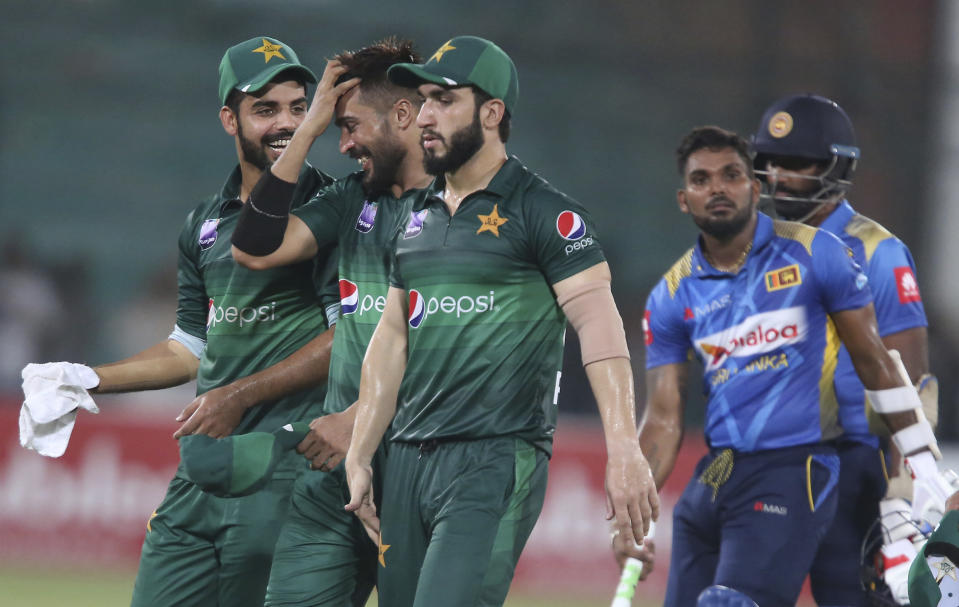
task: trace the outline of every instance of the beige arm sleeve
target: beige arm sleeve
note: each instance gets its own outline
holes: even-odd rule
[[[630,358],[622,321],[611,292],[610,282],[603,280],[593,280],[578,286],[559,296],[556,301],[561,307],[579,337],[583,365],[611,358]]]

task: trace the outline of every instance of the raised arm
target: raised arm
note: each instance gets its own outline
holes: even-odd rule
[[[325,131],[332,119],[336,103],[340,96],[358,84],[356,77],[337,84],[337,80],[345,73],[345,69],[338,61],[329,61],[318,85],[307,115],[295,132],[288,146],[269,170],[265,171],[251,193],[250,200],[242,209],[232,240],[232,253],[235,260],[245,267],[260,270],[285,265],[310,258],[316,254],[318,247],[315,236],[303,221],[289,214],[290,206],[298,177],[314,140]]]

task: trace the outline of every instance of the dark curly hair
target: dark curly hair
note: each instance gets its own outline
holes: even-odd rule
[[[361,78],[360,93],[365,102],[385,111],[399,99],[404,98],[412,102],[417,108],[422,103],[415,90],[396,85],[387,79],[387,71],[390,66],[399,63],[421,63],[421,58],[415,50],[412,41],[391,36],[358,50],[341,52],[333,58],[339,61],[347,68],[347,73],[340,77],[340,81],[356,77]]]

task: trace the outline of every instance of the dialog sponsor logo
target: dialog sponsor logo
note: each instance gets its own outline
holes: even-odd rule
[[[749,317],[741,323],[697,340],[695,345],[705,363],[705,371],[713,371],[722,366],[729,357],[739,357],[752,356],[774,351],[784,346],[805,341],[808,327],[804,306],[790,308],[757,314]]]
[[[418,328],[430,315],[441,314],[453,316],[460,318],[469,315],[489,312],[494,309],[495,292],[491,290],[487,295],[474,296],[465,295],[459,296],[445,295],[426,297],[419,291],[414,289],[409,291],[409,308],[408,321],[411,328]]]

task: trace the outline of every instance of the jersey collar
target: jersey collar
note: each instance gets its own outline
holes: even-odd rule
[[[856,213],[849,202],[844,199],[820,225],[819,228],[834,234],[838,234],[842,233],[845,227]]]
[[[490,193],[504,199],[508,197],[518,186],[527,170],[520,160],[514,156],[509,156],[507,160],[499,169],[485,189],[469,194],[466,199],[480,193]],[[425,208],[431,200],[442,201],[442,197],[445,186],[445,175],[439,175],[426,189],[426,195],[413,206],[417,209]]]
[[[774,233],[773,220],[762,212],[757,212],[757,220],[753,240],[753,245],[742,267],[748,266],[754,255],[773,239]],[[738,274],[717,270],[707,262],[702,250],[702,236],[697,238],[693,253],[692,266],[692,272],[696,277],[732,278]]]

